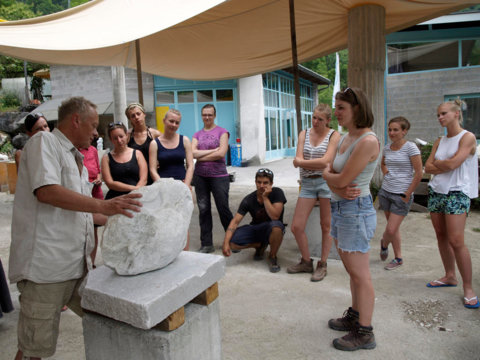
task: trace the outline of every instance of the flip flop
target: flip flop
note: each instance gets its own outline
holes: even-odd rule
[[[465,297],[464,298],[464,307],[467,308],[471,309],[475,309],[480,307],[480,303],[477,296],[476,296],[469,299]],[[473,301],[471,300],[476,300],[476,303],[474,304],[467,304],[467,302]]]
[[[434,280],[429,283],[426,284],[426,286],[430,288],[445,287],[455,287],[458,285],[454,284],[448,284],[443,282],[439,280]]]

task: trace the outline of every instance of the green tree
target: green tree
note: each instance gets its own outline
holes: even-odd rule
[[[0,0],[0,18],[6,20],[17,20],[35,17],[36,15],[30,6],[21,2],[17,2],[13,0]]]

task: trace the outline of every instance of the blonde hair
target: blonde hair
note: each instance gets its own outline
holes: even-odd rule
[[[145,109],[142,104],[138,103],[132,103],[128,105],[125,111],[125,116],[126,114],[127,119],[129,119],[129,111],[136,107],[140,109],[145,115],[146,113]]]
[[[459,115],[459,123],[462,124],[463,122],[463,111],[461,110],[466,110],[466,103],[462,100],[459,98],[454,99],[456,100],[451,100],[443,103],[438,106],[440,106],[445,104],[450,106],[450,110],[456,112],[458,111]]]
[[[181,119],[181,115],[182,116],[180,111],[176,109],[169,109],[165,114],[164,119],[166,119],[167,115],[167,114],[172,113],[170,114],[174,114],[180,117]]]
[[[328,123],[331,119],[332,115],[332,110],[330,106],[326,104],[322,103],[320,103],[314,108],[314,112],[317,111],[323,114],[327,117],[327,121]]]

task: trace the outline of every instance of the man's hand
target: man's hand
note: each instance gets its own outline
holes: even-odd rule
[[[272,191],[272,184],[267,184],[262,194],[263,199],[264,198],[268,198],[269,194],[270,195]]]
[[[231,254],[231,249],[229,243],[230,242],[224,242],[222,249],[223,255],[227,257],[229,257]]]
[[[131,218],[133,217],[133,214],[126,210],[130,210],[136,212],[140,212],[140,208],[142,207],[141,201],[135,200],[143,196],[138,193],[132,193],[124,195],[107,200],[102,202],[102,209],[101,213],[105,215],[109,216],[117,214],[121,214]]]

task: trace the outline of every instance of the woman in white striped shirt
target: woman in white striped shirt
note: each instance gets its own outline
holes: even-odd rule
[[[300,168],[301,188],[294,215],[291,229],[295,237],[302,256],[300,262],[287,268],[287,273],[299,273],[303,272],[312,273],[311,281],[320,281],[327,275],[327,260],[332,244],[332,239],[330,235],[331,212],[330,205],[331,191],[322,176],[323,170],[334,158],[340,134],[329,127],[332,111],[328,105],[320,104],[315,107],[312,119],[312,128],[304,130],[299,134],[296,156],[293,162],[294,168]],[[322,234],[322,252],[315,271],[313,269],[313,261],[310,257],[307,237],[305,231],[307,220],[318,198],[320,209],[320,222]]]
[[[381,163],[381,167],[384,177],[381,188],[378,194],[380,207],[384,212],[387,220],[387,224],[381,240],[380,257],[383,262],[388,258],[388,247],[391,242],[395,258],[385,266],[385,270],[392,270],[397,268],[403,264],[403,260],[401,252],[401,247],[400,226],[403,220],[408,213],[413,200],[413,192],[420,182],[422,175],[422,163],[419,149],[414,143],[406,140],[405,137],[410,127],[410,123],[406,118],[399,116],[390,120],[388,124],[388,133],[391,143],[385,146]]]

